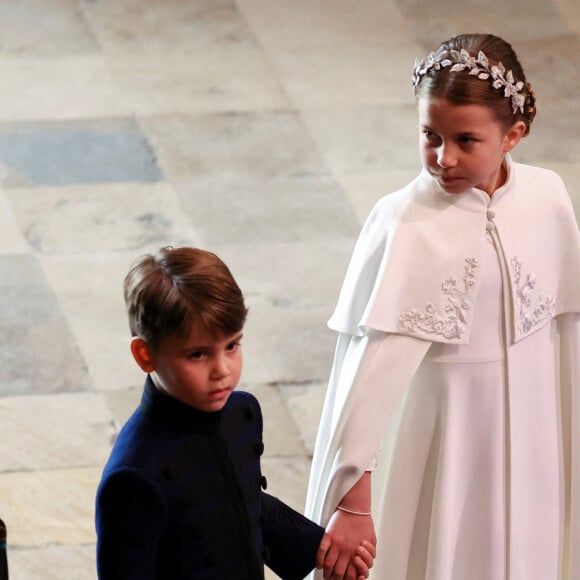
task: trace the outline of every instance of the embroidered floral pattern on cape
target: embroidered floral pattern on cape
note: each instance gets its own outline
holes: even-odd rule
[[[555,305],[553,296],[546,296],[540,293],[534,300],[533,292],[536,285],[535,275],[531,272],[522,277],[522,264],[517,257],[513,257],[511,261],[512,269],[512,278],[515,289],[516,309],[515,313],[517,326],[521,334],[526,334],[543,321],[552,317]]]
[[[471,308],[470,291],[475,282],[475,276],[479,265],[476,258],[468,257],[465,261],[465,271],[463,279],[463,288],[459,287],[456,278],[450,277],[444,280],[441,286],[443,293],[447,298],[447,303],[444,308],[444,314],[439,313],[432,303],[427,304],[424,311],[413,309],[400,315],[398,322],[401,327],[414,334],[438,335],[448,339],[459,339],[463,336],[467,323],[467,313]]]

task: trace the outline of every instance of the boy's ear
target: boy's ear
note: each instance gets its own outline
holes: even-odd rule
[[[137,363],[142,370],[147,373],[153,372],[155,368],[150,348],[144,340],[140,337],[133,337],[131,341],[131,351],[134,358]]]

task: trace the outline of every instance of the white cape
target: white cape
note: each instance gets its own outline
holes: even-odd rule
[[[478,189],[455,196],[442,192],[425,172],[401,191],[384,197],[374,208],[359,237],[330,326],[340,334],[314,454],[306,507],[307,515],[325,526],[342,497],[360,477],[380,447],[379,470],[372,476],[374,519],[378,537],[378,556],[371,577],[380,580],[462,580],[467,559],[472,562],[469,579],[518,580],[575,580],[580,578],[580,291],[580,240],[572,206],[562,181],[552,172],[513,163],[507,157],[509,181],[490,198]],[[473,401],[459,413],[456,393],[443,403],[428,390],[440,368],[446,369],[441,384],[457,390],[465,381],[493,394],[480,415]],[[493,441],[495,455],[477,464],[481,443],[478,429]],[[487,540],[478,531],[471,545],[464,537],[474,531],[474,517],[490,527]],[[473,504],[479,484],[482,497],[497,513]],[[482,331],[496,339],[489,345],[481,339]],[[488,309],[496,308],[501,324],[496,324]],[[494,473],[479,477],[482,464]]]

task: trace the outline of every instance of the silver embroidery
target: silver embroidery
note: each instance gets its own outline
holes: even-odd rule
[[[522,281],[522,264],[517,257],[513,257],[511,261],[512,269],[512,277],[515,288],[516,300],[516,316],[518,329],[521,334],[526,334],[536,326],[546,319],[551,318],[555,307],[553,296],[546,296],[540,293],[537,296],[534,303],[532,293],[536,285],[535,275],[532,273],[527,273]]]
[[[442,283],[442,292],[448,297],[444,315],[439,314],[432,303],[427,304],[423,313],[416,308],[399,315],[399,325],[411,333],[433,334],[442,336],[447,339],[459,339],[463,336],[467,322],[467,313],[471,308],[471,303],[469,299],[469,293],[475,282],[475,277],[478,267],[478,262],[476,258],[468,257],[465,261],[465,271],[463,279],[463,289],[458,288],[456,278],[450,277]]]

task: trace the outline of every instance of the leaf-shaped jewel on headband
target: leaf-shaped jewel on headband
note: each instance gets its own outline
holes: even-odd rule
[[[514,114],[518,111],[524,112],[525,97],[521,92],[524,87],[524,82],[515,80],[511,70],[506,72],[505,66],[500,62],[490,66],[489,60],[483,51],[479,51],[477,58],[470,55],[466,49],[454,50],[441,49],[430,53],[425,59],[416,59],[412,76],[412,85],[416,88],[423,76],[433,69],[437,70],[450,67],[450,72],[458,72],[467,71],[469,75],[477,76],[481,80],[491,79],[493,88],[498,89],[503,89],[505,97],[511,99],[512,110]]]

